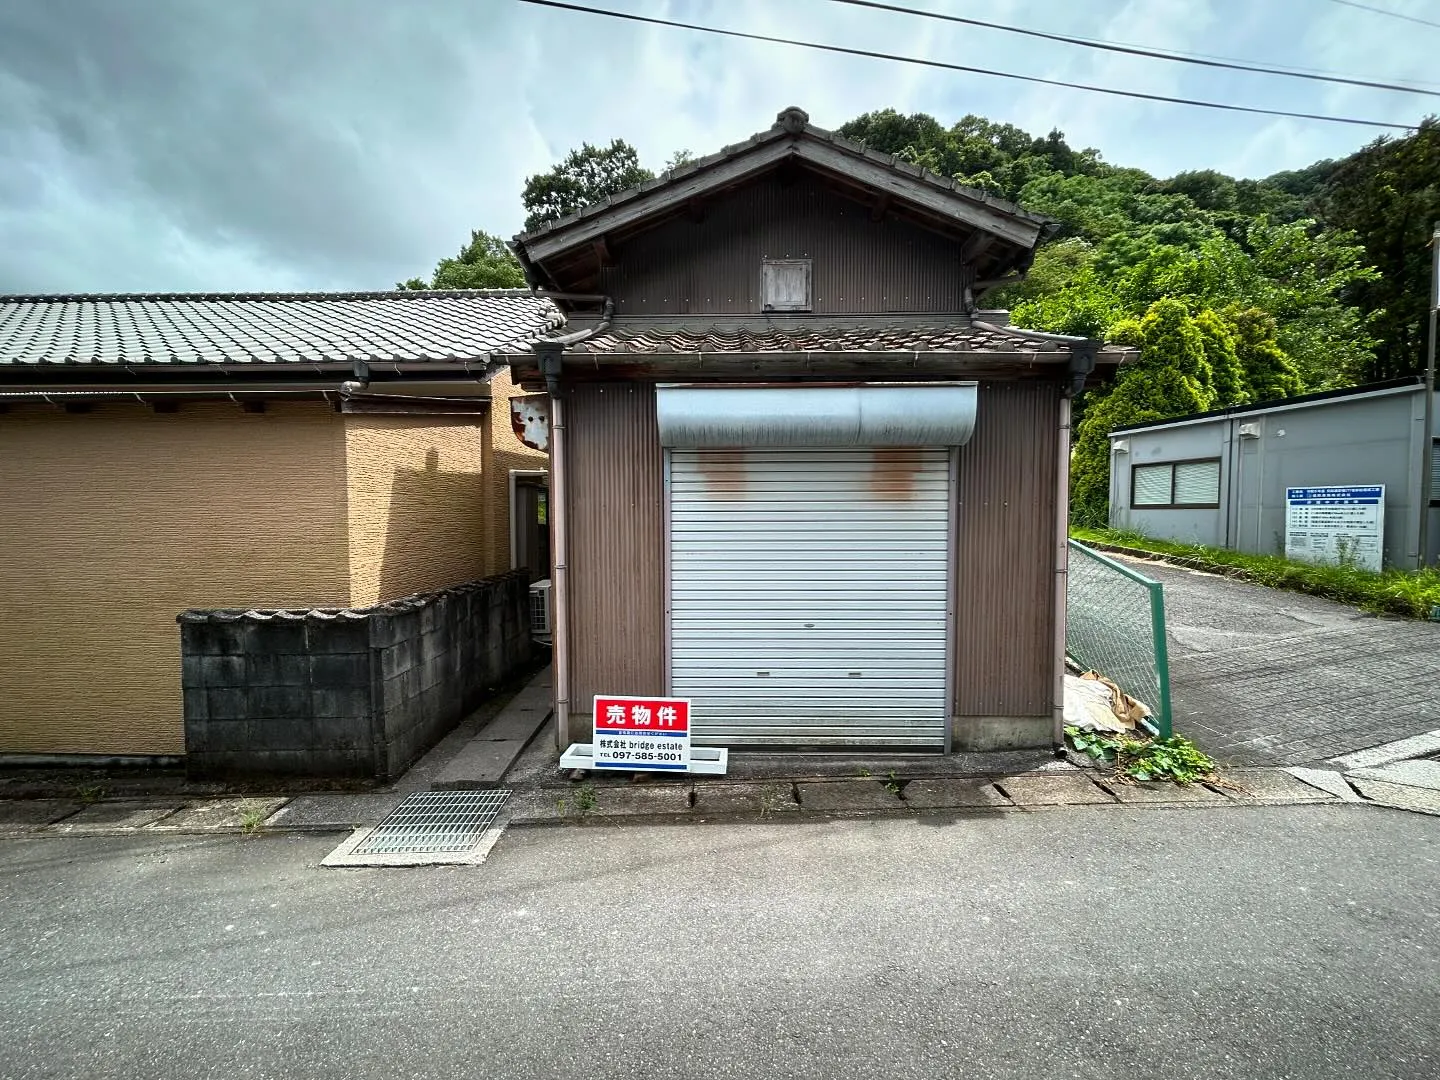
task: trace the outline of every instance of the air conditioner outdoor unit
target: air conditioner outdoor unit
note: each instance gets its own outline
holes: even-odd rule
[[[531,633],[537,637],[548,638],[552,632],[552,584],[550,578],[533,583],[530,587]]]

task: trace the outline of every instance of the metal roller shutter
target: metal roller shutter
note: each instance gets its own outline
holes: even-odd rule
[[[949,492],[949,455],[945,449],[855,447],[816,449],[670,450],[671,634],[672,692],[694,700],[693,729],[696,743],[735,746],[879,746],[943,748],[949,713],[946,689]]]

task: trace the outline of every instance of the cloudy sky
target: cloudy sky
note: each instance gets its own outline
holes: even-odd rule
[[[0,292],[376,289],[429,270],[477,227],[511,236],[523,218],[518,196],[525,176],[546,169],[578,143],[624,137],[657,170],[676,148],[706,153],[767,127],[782,106],[797,103],[830,128],[873,108],[929,112],[946,124],[973,112],[1041,134],[1058,126],[1075,146],[1096,146],[1107,160],[1164,175],[1199,167],[1256,177],[1353,151],[1383,129],[1215,112],[745,41],[494,0],[0,0]],[[590,6],[1145,92],[1410,124],[1440,108],[1440,99],[1206,69],[1113,54],[818,0],[577,0]],[[1329,0],[893,0],[904,5],[1083,37],[1393,81],[1440,80],[1434,66],[1440,30]],[[1368,6],[1440,21],[1435,0],[1365,0]]]

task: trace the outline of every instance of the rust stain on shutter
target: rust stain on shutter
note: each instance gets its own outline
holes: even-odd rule
[[[871,489],[883,499],[895,501],[908,501],[914,498],[917,466],[915,452],[909,448],[899,447],[882,447],[874,449],[874,461],[871,473]]]
[[[747,486],[747,467],[746,452],[740,449],[721,451],[704,452],[698,456],[699,467],[707,490],[714,494],[738,498],[745,497]]]

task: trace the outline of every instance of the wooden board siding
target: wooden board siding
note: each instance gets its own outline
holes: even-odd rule
[[[958,716],[1050,716],[1054,684],[1053,617],[1055,506],[1060,384],[1055,381],[981,382],[975,430],[970,442],[960,450],[957,501],[957,571],[956,712]]]
[[[350,605],[365,606],[485,576],[486,487],[482,475],[486,431],[483,418],[468,419],[383,415],[349,415],[344,426],[348,504]]]
[[[829,191],[814,175],[802,175],[786,186],[773,174],[703,206],[703,221],[680,216],[613,247],[610,254],[616,265],[602,272],[602,291],[616,299],[620,314],[717,314],[740,315],[759,314],[763,259],[812,259],[813,313],[818,314],[909,312],[954,312],[963,310],[963,276],[955,242],[910,223],[890,218],[874,222],[870,207]]]
[[[268,405],[264,414],[246,414],[233,404],[184,404],[177,413],[158,414],[138,404],[99,404],[87,415],[21,405],[0,416],[0,690],[0,753],[177,754],[184,752],[177,614],[188,607],[311,606],[344,604],[348,599],[343,426],[330,405],[298,402]]]
[[[661,694],[665,688],[663,621],[663,459],[658,434],[653,383],[585,384],[573,387],[566,398],[567,472],[569,533],[571,716],[588,718],[595,693]],[[582,722],[571,733],[579,742],[588,739]]]
[[[487,575],[511,570],[511,531],[509,493],[509,475],[511,470],[548,471],[549,454],[526,447],[514,433],[509,402],[511,397],[525,392],[514,386],[508,369],[502,369],[490,381],[492,400],[489,421],[489,437],[484,464],[485,486],[488,513],[483,542]]]

